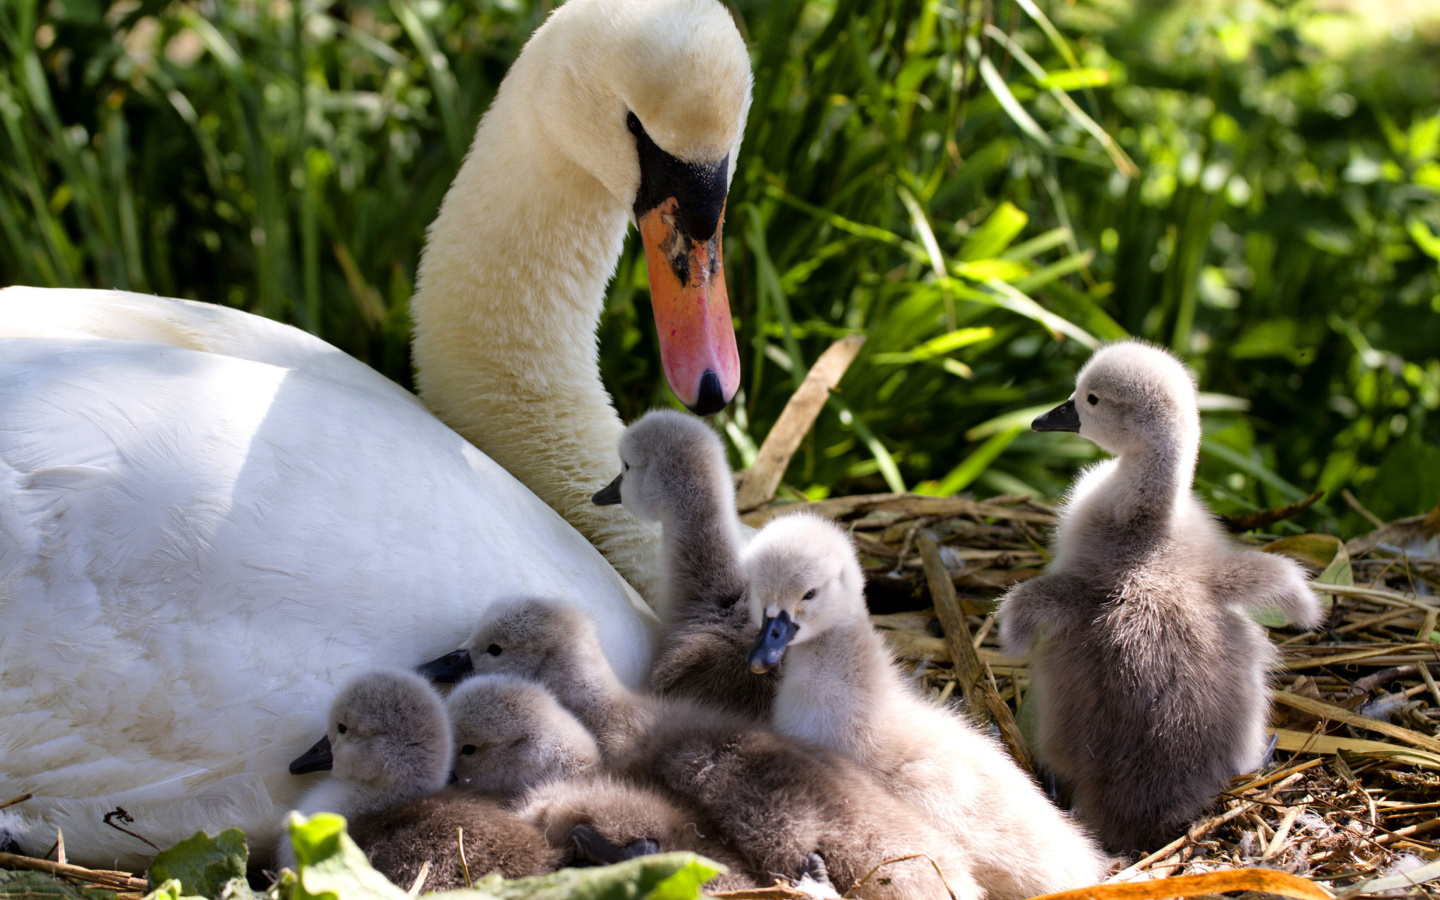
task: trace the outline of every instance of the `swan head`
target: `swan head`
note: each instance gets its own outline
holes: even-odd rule
[[[644,244],[663,365],[671,389],[690,410],[706,416],[718,411],[732,399],[739,382],[739,360],[722,269],[721,235],[725,201],[751,100],[752,78],[748,54],[730,14],[718,0],[572,0],[556,10],[534,36],[517,64],[534,74],[523,81],[535,123],[545,142],[599,181],[607,191],[631,211]]]
[[[867,612],[863,591],[863,573],[849,537],[832,522],[804,513],[777,518],[765,526],[743,550],[740,564],[752,620],[761,630],[748,659],[751,670],[763,674],[778,665],[788,645],[804,643],[838,625],[865,618]]]
[[[663,521],[667,515],[700,498],[708,500],[718,492],[722,501],[733,495],[732,476],[720,439],[712,429],[702,421],[674,410],[653,410],[628,427],[622,436],[619,446],[621,472],[608,486],[595,494],[592,500],[598,505],[622,504],[628,512],[643,521]]]
[[[472,790],[513,799],[539,785],[556,780],[578,777],[598,769],[600,754],[594,738],[545,688],[533,682],[503,673],[471,677],[457,687],[447,701],[455,748],[454,774],[457,782]]]
[[[326,737],[316,748],[328,743],[331,768],[335,777],[360,787],[371,797],[396,799],[430,793],[443,789],[450,776],[452,747],[449,721],[443,702],[426,680],[415,673],[399,670],[372,670],[353,679],[341,688],[330,708]]]
[[[1069,400],[1038,418],[1031,424],[1035,431],[1067,431],[1077,433],[1116,456],[1157,448],[1172,448],[1193,457],[1200,435],[1196,385],[1191,371],[1178,359],[1164,349],[1134,340],[1109,345],[1096,352],[1077,375],[1076,389]]]

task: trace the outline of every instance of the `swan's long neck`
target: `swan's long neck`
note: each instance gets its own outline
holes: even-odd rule
[[[659,589],[654,536],[621,510],[593,507],[589,497],[613,477],[622,425],[600,380],[595,332],[607,283],[620,252],[628,221],[626,209],[594,178],[549,144],[525,103],[532,71],[520,61],[504,83],[432,225],[411,307],[415,325],[414,354],[420,396],[438,417],[519,479],[586,536],[645,598],[653,603]]]

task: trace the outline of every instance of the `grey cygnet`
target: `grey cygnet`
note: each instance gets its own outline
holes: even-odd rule
[[[778,682],[774,675],[756,676],[748,671],[744,660],[756,633],[744,603],[744,587],[737,568],[741,542],[733,479],[720,438],[703,420],[673,410],[655,410],[628,426],[619,445],[622,473],[593,499],[600,505],[619,503],[638,520],[662,523],[664,576],[660,608],[665,629],[649,679],[650,690],[657,694],[682,696],[760,719],[767,718]]]
[[[1016,765],[1002,747],[951,710],[920,696],[892,659],[891,653],[869,621],[863,590],[863,573],[849,537],[831,522],[803,513],[773,519],[754,537],[741,556],[748,587],[749,606],[760,633],[750,662],[763,670],[783,655],[785,666],[774,708],[773,724],[780,733],[827,747],[853,760],[893,794],[920,810],[932,826],[948,836],[974,860],[974,876],[991,900],[1017,900],[1096,884],[1106,876],[1108,861],[1090,836],[1050,803],[1033,780]]]
[[[1191,488],[1201,433],[1195,382],[1184,365],[1166,351],[1134,341],[1103,347],[1081,370],[1072,399],[1034,421],[1036,431],[1075,431],[1115,456],[1088,468],[1071,489],[1061,512],[1052,560],[1043,575],[1011,588],[999,610],[1001,636],[1009,653],[1032,652],[1032,694],[1038,713],[1037,755],[1073,792],[1077,812],[1115,852],[1142,852],[1175,837],[1233,777],[1254,767],[1266,753],[1270,696],[1269,673],[1278,659],[1265,631],[1248,614],[1259,608],[1274,609],[1307,629],[1322,621],[1321,607],[1296,562],[1243,547],[1228,538]]]

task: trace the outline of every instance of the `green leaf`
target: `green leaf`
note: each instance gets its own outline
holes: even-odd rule
[[[991,62],[987,57],[980,57],[978,69],[982,79],[1004,111],[1020,129],[1048,149],[1054,142],[1024,108]]]
[[[84,888],[73,885],[39,872],[6,870],[0,869],[0,900],[113,900],[114,894],[110,892]]]
[[[969,234],[958,256],[961,261],[972,262],[998,257],[1019,235],[1028,223],[1029,216],[1008,200],[999,204],[990,214],[981,225]]]
[[[878,364],[905,364],[932,359],[954,351],[992,338],[995,333],[993,328],[987,326],[958,329],[930,339],[905,352],[876,353],[871,358],[872,362]]]
[[[1434,259],[1440,260],[1440,236],[1436,236],[1418,217],[1412,216],[1407,219],[1406,226],[1410,235],[1424,253]]]
[[[290,900],[409,900],[408,894],[373,869],[363,853],[347,835],[344,818],[330,813],[320,813],[308,819],[298,814],[292,814],[288,827],[297,863],[297,876]]]
[[[244,833],[238,829],[227,829],[216,837],[200,832],[164,851],[155,858],[149,873],[150,884],[153,889],[169,880],[177,880],[188,893],[208,897],[219,897],[228,882],[238,879],[244,884],[248,854]]]
[[[490,876],[477,881],[473,889],[444,893],[446,900],[588,900],[697,900],[704,883],[726,869],[722,866],[691,853],[676,852],[643,857],[607,867],[562,870],[550,874],[506,882],[498,876]]]

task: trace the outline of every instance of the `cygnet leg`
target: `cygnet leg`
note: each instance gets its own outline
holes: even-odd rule
[[[660,849],[656,841],[646,838],[638,839],[622,847],[612,842],[591,825],[587,823],[580,823],[573,828],[570,837],[575,861],[598,865],[608,865],[658,853]]]

